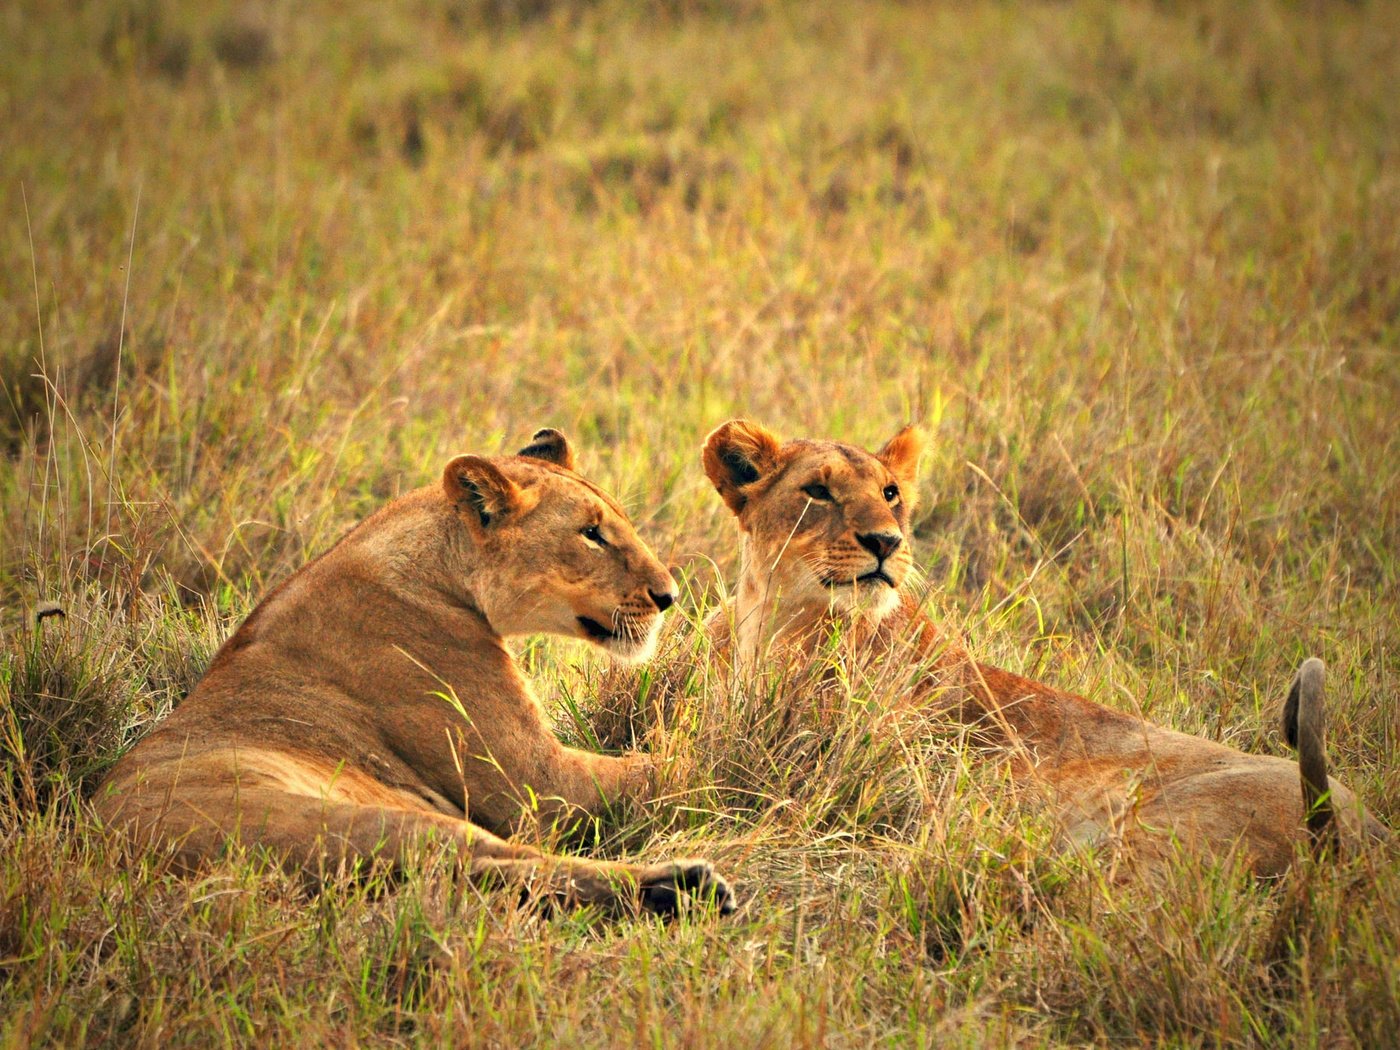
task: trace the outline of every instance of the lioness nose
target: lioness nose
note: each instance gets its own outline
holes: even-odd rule
[[[675,594],[668,592],[663,592],[659,593],[654,591],[648,590],[649,596],[659,611],[663,612],[671,606],[675,600]]]
[[[867,533],[857,535],[857,539],[860,544],[882,561],[895,551],[901,545],[902,537],[897,533]]]

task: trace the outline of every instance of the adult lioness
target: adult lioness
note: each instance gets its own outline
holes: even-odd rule
[[[1172,841],[1217,856],[1238,848],[1257,875],[1276,875],[1288,868],[1305,821],[1316,837],[1333,837],[1339,823],[1347,837],[1386,834],[1345,789],[1327,778],[1323,750],[1322,663],[1308,659],[1293,684],[1284,712],[1286,736],[1300,751],[1300,766],[1275,757],[1253,755],[1169,729],[971,659],[962,643],[928,619],[909,592],[909,532],[920,440],[908,427],[875,454],[830,440],[782,442],[760,425],[736,419],[711,432],[702,451],[705,471],[739,522],[744,544],[743,574],[733,606],[721,614],[734,624],[739,658],[752,662],[773,648],[810,650],[837,619],[844,621],[878,657],[900,652],[928,669],[914,688],[915,696],[1008,748],[1013,782],[1044,795],[1056,812],[1065,844],[1092,844],[1117,838],[1147,871],[1173,851]]]
[[[605,757],[561,746],[504,642],[505,635],[546,632],[585,639],[626,660],[650,656],[664,610],[674,602],[673,583],[614,500],[574,472],[571,448],[559,432],[545,429],[516,457],[457,456],[445,468],[440,485],[419,489],[384,507],[267,595],[218,653],[192,693],[112,769],[95,802],[102,819],[143,844],[167,844],[185,867],[217,855],[229,838],[263,846],[295,869],[315,875],[323,865],[378,856],[397,863],[413,842],[431,836],[447,841],[470,876],[511,876],[550,896],[608,907],[675,911],[681,891],[711,895],[723,912],[733,908],[730,890],[705,860],[635,865],[550,856],[500,838],[522,814],[522,799],[536,796],[547,817],[570,809],[597,814],[609,800],[646,795],[652,773],[646,756]]]

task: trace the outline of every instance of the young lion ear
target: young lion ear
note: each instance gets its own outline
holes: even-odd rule
[[[535,432],[529,444],[516,454],[522,457],[534,458],[550,462],[569,470],[574,470],[574,457],[572,447],[563,433],[553,428],[545,428]]]
[[[703,450],[703,463],[706,473],[730,509],[736,514],[742,511],[747,502],[746,488],[772,471],[777,466],[781,445],[773,434],[758,424],[743,420],[731,420],[721,425],[707,437]]]
[[[470,512],[467,520],[477,523],[484,529],[522,507],[522,490],[488,459],[474,455],[463,455],[455,458],[446,466],[443,476],[443,486],[448,499],[455,505]]]
[[[916,486],[918,478],[918,465],[923,446],[923,438],[919,431],[911,425],[903,428],[886,443],[875,456],[884,463],[900,482],[911,490]]]

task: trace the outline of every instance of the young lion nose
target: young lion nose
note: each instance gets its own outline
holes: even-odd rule
[[[648,590],[649,596],[659,611],[664,612],[675,602],[675,594],[668,592],[663,592],[659,593],[654,591]]]
[[[867,533],[857,535],[857,539],[860,544],[882,561],[888,557],[900,546],[902,538],[899,534],[891,533]]]

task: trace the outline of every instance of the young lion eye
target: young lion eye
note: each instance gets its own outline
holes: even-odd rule
[[[581,535],[589,541],[599,546],[607,546],[607,542],[604,538],[598,525],[595,524],[587,526],[581,530]]]
[[[826,502],[832,500],[832,494],[827,486],[817,483],[812,483],[802,487],[801,491],[814,501]]]
[[[894,484],[889,484],[883,490],[883,495],[887,502],[893,503],[899,498],[900,492],[898,486]]]

